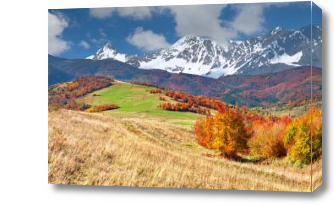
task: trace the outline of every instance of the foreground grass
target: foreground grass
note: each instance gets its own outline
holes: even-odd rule
[[[310,168],[298,168],[290,166],[270,165],[233,162],[218,157],[212,152],[197,145],[192,130],[181,125],[166,123],[164,118],[154,118],[120,117],[110,114],[94,114],[72,111],[61,110],[49,113],[49,183],[58,184],[129,186],[156,187],[185,188],[231,189],[248,190],[299,191],[310,191]],[[313,175],[315,180],[321,179],[321,173]]]
[[[314,190],[319,187],[322,183],[322,158],[314,164],[312,170],[312,190]]]

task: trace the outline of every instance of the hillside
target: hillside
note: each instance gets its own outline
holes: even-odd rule
[[[311,96],[311,67],[300,67],[292,69],[270,74],[251,76],[228,76],[220,79],[224,85],[229,86],[224,92],[221,97],[224,101],[232,103],[245,104],[249,106],[271,106],[271,104],[279,104],[279,106],[289,104],[293,106],[303,104],[309,104]],[[318,101],[322,99],[322,70],[317,68],[312,68],[313,100]]]
[[[266,165],[260,165],[248,163],[240,163],[226,160],[219,157],[215,152],[207,150],[197,145],[192,132],[187,128],[167,123],[162,119],[145,119],[134,117],[121,118],[110,114],[93,114],[64,110],[49,113],[49,183],[58,184],[90,185],[135,186],[181,188],[199,188],[222,189],[290,191],[310,191],[310,169],[282,166],[278,164]],[[321,174],[315,174],[314,179],[321,178]]]
[[[75,77],[71,75],[59,70],[52,65],[49,65],[48,68],[48,85],[51,85],[57,83],[66,82],[71,80]]]
[[[59,79],[59,75],[49,76],[49,83],[57,81],[59,82],[85,75],[113,76],[118,80],[130,82],[145,82],[158,85],[169,89],[178,90],[198,95],[204,95],[217,97],[230,103],[252,107],[265,106],[275,106],[279,103],[286,104],[290,101],[297,103],[310,100],[310,79],[311,71],[310,67],[299,67],[269,74],[257,75],[236,75],[224,77],[216,79],[187,74],[175,74],[160,70],[147,70],[139,69],[130,65],[112,59],[102,60],[69,60],[56,58],[49,55],[49,74],[53,69],[57,69],[57,72],[66,73],[66,78]],[[314,99],[321,99],[322,85],[322,69],[313,67],[313,93]]]

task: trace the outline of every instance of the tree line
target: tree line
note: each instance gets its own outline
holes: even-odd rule
[[[261,159],[280,158],[286,158],[296,165],[304,165],[311,163],[311,152],[312,154],[312,161],[322,157],[322,110],[318,108],[314,107],[303,115],[298,117],[283,116],[281,117],[274,116],[267,112],[261,112],[257,110],[251,110],[244,106],[240,108],[224,102],[216,98],[198,95],[198,96],[178,91],[168,90],[155,90],[150,93],[162,93],[167,97],[175,101],[162,103],[157,107],[162,109],[171,111],[192,112],[206,115],[197,120],[194,129],[198,143],[202,146],[209,149],[219,150],[222,156],[232,159],[240,159],[239,154],[247,154]],[[160,96],[159,100],[166,101],[166,97]],[[211,115],[211,110],[216,111],[215,115]],[[311,147],[311,136],[312,138],[312,150]]]
[[[199,118],[195,125],[195,132],[198,143],[205,148],[219,150],[224,157],[234,159],[238,159],[238,153],[248,154],[254,156],[265,159],[276,158],[286,158],[298,166],[311,163],[311,153],[313,162],[322,156],[322,110],[314,108],[303,115],[299,117],[293,118],[287,116],[281,117],[249,117],[249,115],[239,109],[228,109],[219,112],[213,116],[209,115],[204,118]],[[312,150],[311,147],[311,136],[312,138]]]

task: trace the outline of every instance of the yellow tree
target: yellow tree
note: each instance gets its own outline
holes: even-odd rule
[[[288,151],[288,155],[294,163],[299,164],[309,164],[311,161],[311,136],[312,135],[312,154],[314,160],[321,157],[322,151],[322,111],[318,109],[314,108],[312,112],[310,111],[303,116],[294,120],[287,128],[286,133],[283,140],[286,147]],[[312,115],[312,129],[311,128],[311,113]]]

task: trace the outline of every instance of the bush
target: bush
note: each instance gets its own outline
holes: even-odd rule
[[[158,88],[154,90],[150,90],[150,94],[153,94],[162,93],[162,90]]]
[[[105,104],[107,105],[102,105],[88,108],[86,111],[87,112],[91,112],[89,113],[96,112],[100,112],[104,111],[111,110],[119,108],[116,104]]]
[[[191,112],[200,114],[204,115],[208,115],[210,114],[210,110],[207,108],[202,107],[195,105],[190,102],[186,103],[178,103],[180,102],[174,103],[167,102],[159,105],[158,108],[165,110],[171,111],[186,112]]]

